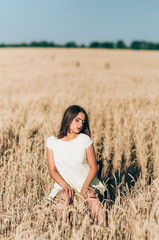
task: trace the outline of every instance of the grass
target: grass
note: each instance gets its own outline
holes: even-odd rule
[[[0,88],[1,92],[0,97],[1,120],[0,125],[0,231],[0,239],[132,239],[158,239],[159,233],[159,153],[159,120],[159,114],[158,110],[159,100],[158,94],[159,90],[159,73],[158,69],[159,53],[152,51],[135,51],[76,49],[0,49]],[[48,202],[47,198],[53,186],[53,181],[49,175],[47,164],[45,143],[48,137],[58,132],[63,112],[70,104],[79,104],[88,112],[97,161],[103,160],[104,165],[101,174],[101,180],[110,191],[111,204],[105,208],[108,218],[108,227],[98,226],[94,224],[87,205],[83,202],[74,202],[69,209],[69,216],[66,222],[57,215],[58,207],[56,201]],[[111,67],[107,72],[104,68],[106,61]]]

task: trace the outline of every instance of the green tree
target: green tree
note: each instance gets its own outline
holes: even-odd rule
[[[136,41],[136,40],[132,42],[130,46],[131,49],[137,50],[141,49],[145,49],[146,45],[146,42],[144,41]]]
[[[77,46],[78,45],[74,42],[67,42],[64,46],[64,47],[69,48],[76,48]]]
[[[116,47],[116,48],[121,49],[126,49],[127,47],[124,42],[125,41],[120,40],[118,42],[117,40]]]
[[[39,46],[38,42],[33,41],[34,42],[32,42],[28,45],[31,47],[38,47]]]
[[[78,46],[81,48],[85,48],[86,47],[85,44],[82,44]]]
[[[100,43],[96,41],[93,42],[92,41],[89,45],[89,48],[99,48],[100,47]]]
[[[2,43],[0,44],[0,48],[8,47],[5,45],[7,44]]]
[[[114,43],[112,42],[104,42],[100,43],[100,48],[105,48],[110,49],[114,48]]]

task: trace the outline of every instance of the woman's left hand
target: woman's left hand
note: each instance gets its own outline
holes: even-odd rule
[[[81,189],[81,194],[86,198],[96,198],[97,196],[94,189],[91,187],[87,187],[89,188]]]
[[[83,196],[87,194],[88,192],[88,188],[84,188],[86,189],[81,189],[80,193],[82,194],[80,195],[84,195]]]

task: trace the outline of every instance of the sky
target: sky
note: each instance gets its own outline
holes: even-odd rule
[[[129,44],[134,40],[143,40],[155,42],[159,42],[159,0],[78,0],[0,0],[0,43],[16,43],[47,40],[45,41],[52,41],[56,43],[63,44],[70,41],[74,41],[78,44],[88,44],[94,41],[104,42],[105,41],[111,41],[115,42],[121,39],[127,44]]]

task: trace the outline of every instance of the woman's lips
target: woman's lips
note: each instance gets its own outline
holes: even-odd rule
[[[81,128],[76,128],[79,130],[81,130]]]

